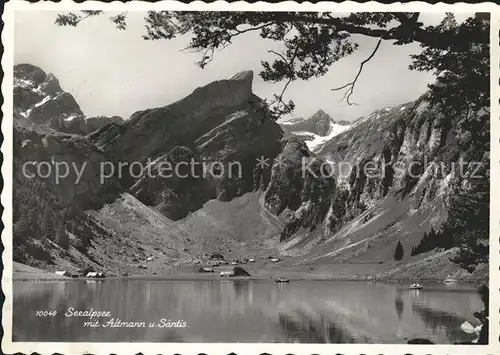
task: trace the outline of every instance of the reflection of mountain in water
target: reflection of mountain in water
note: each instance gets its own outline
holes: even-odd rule
[[[237,280],[232,282],[234,289],[234,291],[236,298],[243,298],[247,297],[250,293],[249,283],[250,282],[246,281]]]
[[[404,310],[404,303],[403,298],[402,298],[400,293],[398,293],[396,294],[395,303],[395,309],[399,319],[401,320]]]
[[[298,341],[302,343],[345,343],[364,342],[362,341],[358,341],[339,325],[322,315],[315,318],[303,311],[299,310],[295,310],[292,312],[279,314],[279,323],[283,330],[284,330],[289,341],[294,342]]]
[[[412,308],[413,314],[418,315],[424,322],[427,328],[431,329],[435,334],[439,331],[445,332],[448,339],[452,339],[454,342],[471,340],[475,337],[466,334],[460,329],[460,325],[464,322],[464,319],[450,313],[444,311],[433,309],[421,304],[413,303]]]
[[[394,285],[353,282],[319,282],[295,281],[285,285],[278,285],[273,282],[229,280],[204,281],[105,280],[93,282],[14,283],[14,341],[83,341],[210,342],[290,342],[325,343],[404,343],[406,338],[428,338],[437,343],[448,343],[465,340],[459,328],[461,322],[473,316],[471,310],[478,310],[480,301],[475,293],[451,292],[444,290],[416,293],[398,290]],[[81,310],[109,310],[113,317],[125,322],[150,321],[159,322],[161,318],[187,321],[188,328],[90,328],[84,326],[84,318],[63,317],[69,307]],[[26,313],[26,309],[54,309],[58,311],[58,317],[37,317],[33,314]],[[404,308],[413,304],[413,311]]]

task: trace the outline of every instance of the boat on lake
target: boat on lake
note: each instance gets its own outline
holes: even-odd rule
[[[409,287],[409,289],[414,290],[419,290],[423,288],[423,286],[419,283],[412,283]]]
[[[278,283],[288,283],[289,281],[288,279],[281,277],[277,278],[275,281]]]

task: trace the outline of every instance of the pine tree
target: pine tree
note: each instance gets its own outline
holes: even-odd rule
[[[44,215],[42,224],[41,231],[43,237],[53,241],[54,240],[55,240],[56,231],[56,227],[54,221],[54,214],[51,209],[47,209]]]
[[[395,249],[394,256],[394,260],[398,261],[402,260],[402,259],[404,255],[404,250],[403,246],[399,240],[398,243]]]
[[[63,223],[62,222],[57,231],[56,237],[56,241],[58,245],[64,249],[69,249],[70,243],[70,241],[67,233]]]

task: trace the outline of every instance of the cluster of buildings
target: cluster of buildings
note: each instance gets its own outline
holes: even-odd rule
[[[253,263],[257,261],[253,258],[245,258],[241,260],[234,260],[231,262],[224,261],[224,257],[219,254],[215,254],[211,256],[212,261],[210,266],[203,267],[199,269],[199,272],[207,273],[211,273],[215,272],[214,268],[223,265],[232,265],[234,266],[240,264]],[[55,271],[55,274],[66,277],[77,278],[81,277],[95,279],[106,278],[105,272],[100,272],[92,271],[85,273],[81,270],[79,270],[75,273],[71,273],[66,270]],[[235,267],[231,270],[224,270],[220,271],[219,276],[223,277],[240,276],[247,276],[245,275],[240,275],[234,270],[242,268]],[[272,262],[277,262],[282,261],[278,258],[269,256],[268,259]],[[143,264],[140,264],[136,266],[141,269],[147,269],[147,266]],[[152,261],[154,257],[148,257],[146,261]]]
[[[55,272],[56,275],[74,278],[82,277],[91,278],[104,278],[107,276],[102,272],[89,272],[84,275],[82,275],[78,273],[71,273],[66,270],[60,270]]]

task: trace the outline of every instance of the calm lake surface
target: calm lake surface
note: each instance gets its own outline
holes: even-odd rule
[[[427,338],[437,343],[449,343],[472,339],[459,328],[465,319],[476,325],[473,313],[484,307],[473,287],[461,285],[430,284],[420,291],[409,290],[399,285],[343,281],[292,281],[288,284],[279,284],[269,281],[240,281],[234,280],[192,281],[120,280],[80,281],[60,282],[14,282],[13,341],[74,342],[80,341],[111,342],[125,341],[162,342],[293,342],[316,343],[403,343],[412,338]],[[99,327],[89,327],[87,317],[64,316],[70,307],[80,310],[110,311],[111,317],[98,318]],[[146,327],[103,327],[112,319],[124,322],[144,322]],[[37,316],[36,311],[57,310],[57,316]],[[169,322],[185,321],[185,327],[165,327]],[[154,321],[154,327],[147,326]]]

